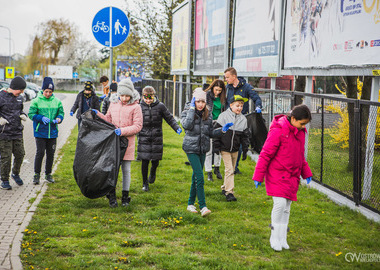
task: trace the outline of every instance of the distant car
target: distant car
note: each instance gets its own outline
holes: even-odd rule
[[[34,99],[37,95],[34,89],[31,88],[30,83],[27,82],[27,86],[24,90],[25,98],[26,96],[26,101],[28,101]]]
[[[37,95],[38,93],[38,92],[42,90],[42,88],[36,84],[35,83],[27,82],[27,88],[32,89]]]

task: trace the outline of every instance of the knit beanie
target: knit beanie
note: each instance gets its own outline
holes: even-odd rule
[[[84,90],[88,90],[93,91],[93,83],[90,81],[86,81],[85,83]]]
[[[117,92],[118,96],[125,95],[127,95],[133,97],[134,87],[132,82],[130,78],[127,78],[120,81],[117,88]]]
[[[110,87],[110,91],[112,92],[116,92],[118,88],[118,85],[115,83],[111,83],[109,89]]]
[[[54,85],[53,81],[51,77],[45,77],[43,81],[42,88],[42,90],[49,89],[53,91],[54,91]]]
[[[24,90],[26,88],[26,84],[25,80],[21,77],[20,76],[16,76],[11,82],[9,88],[13,90]]]
[[[193,97],[195,97],[195,101],[199,101],[202,100],[206,102],[206,93],[203,89],[199,87],[200,88],[196,88],[193,93]]]

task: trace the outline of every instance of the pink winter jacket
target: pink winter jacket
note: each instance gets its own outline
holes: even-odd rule
[[[271,125],[269,133],[259,157],[252,180],[262,182],[265,176],[267,195],[286,198],[297,202],[297,193],[299,186],[301,175],[304,179],[313,176],[310,168],[304,157],[304,151],[305,137],[306,129],[300,130],[290,124],[285,115],[276,115]]]
[[[111,123],[117,127],[121,129],[121,136],[126,136],[128,140],[128,147],[124,156],[123,160],[134,160],[135,148],[135,135],[141,131],[143,124],[143,120],[141,107],[138,103],[138,100],[132,100],[130,103],[124,104],[119,100],[117,103],[111,103],[106,115],[99,112],[97,115],[101,118]]]

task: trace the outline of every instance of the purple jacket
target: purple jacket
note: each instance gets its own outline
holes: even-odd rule
[[[306,129],[300,130],[290,124],[285,115],[278,115],[273,119],[267,139],[259,156],[255,171],[252,179],[257,181],[262,182],[265,176],[267,195],[286,198],[297,202],[297,193],[299,186],[301,175],[304,179],[313,176],[310,168],[304,157],[304,151],[305,137]]]

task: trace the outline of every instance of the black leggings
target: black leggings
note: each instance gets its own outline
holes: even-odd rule
[[[34,172],[39,174],[41,171],[42,161],[44,157],[46,150],[46,157],[45,174],[51,174],[54,159],[54,155],[56,147],[56,138],[49,139],[45,138],[35,138],[37,148],[36,153],[34,165]]]
[[[156,170],[159,164],[159,160],[146,160],[142,160],[141,171],[142,173],[143,183],[147,183],[148,181],[148,172],[149,162],[151,161],[152,165],[151,168],[150,175],[155,176],[156,174]]]

